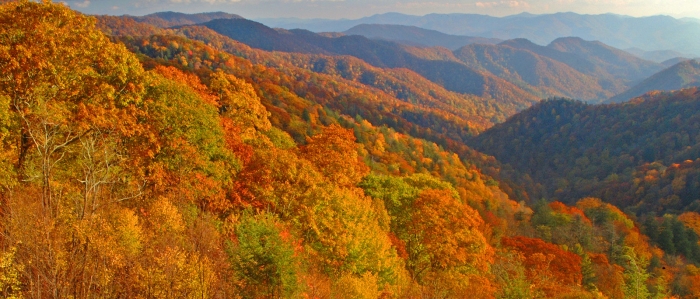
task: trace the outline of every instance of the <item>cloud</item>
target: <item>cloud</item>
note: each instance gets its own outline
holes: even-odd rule
[[[241,0],[168,0],[172,3],[178,3],[176,4],[185,3],[187,4],[192,3],[202,3],[217,4],[221,4],[234,3],[241,2]]]
[[[529,8],[530,6],[528,2],[524,1],[492,1],[490,2],[477,2],[476,1],[475,6],[481,8],[503,7],[505,6],[513,8]]]
[[[78,2],[74,3],[76,7],[84,8],[88,7],[91,3],[91,1],[87,0],[86,0],[82,2]]]

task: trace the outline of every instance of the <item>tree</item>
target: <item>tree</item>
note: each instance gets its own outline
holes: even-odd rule
[[[293,240],[282,238],[283,228],[282,224],[277,221],[273,215],[267,214],[251,215],[252,211],[247,210],[235,228],[236,240],[228,245],[229,258],[238,277],[243,282],[241,288],[247,298],[254,298],[258,296],[263,296],[279,298],[291,298],[296,297],[299,290],[298,277],[300,265],[293,248]]]
[[[141,142],[150,146],[149,153],[151,157],[147,164],[142,166],[149,169],[150,175],[149,179],[156,194],[172,193],[174,199],[194,202],[204,209],[215,211],[224,211],[232,206],[226,201],[224,189],[231,183],[232,177],[242,166],[226,147],[225,135],[215,105],[203,99],[191,88],[180,83],[158,76],[152,76],[144,106],[150,112],[144,118],[144,122],[151,132]]]
[[[303,157],[309,160],[316,166],[318,170],[332,182],[340,186],[352,186],[356,184],[369,172],[369,168],[360,160],[357,152],[358,146],[355,142],[355,137],[352,130],[348,130],[343,128],[338,125],[333,125],[323,128],[321,133],[307,139],[307,144],[300,149]]]
[[[20,134],[14,136],[17,146],[13,159],[22,180],[37,182],[42,188],[43,207],[56,213],[57,204],[55,200],[56,175],[68,176],[63,181],[71,181],[71,175],[74,171],[62,172],[71,155],[81,151],[81,140],[118,140],[122,137],[133,135],[138,129],[136,108],[140,105],[144,90],[144,73],[136,57],[128,53],[125,47],[111,43],[108,38],[96,30],[92,19],[81,14],[77,14],[60,4],[19,1],[3,5],[0,9],[0,66],[3,70],[3,75],[0,79],[0,98],[8,97],[13,117],[17,119]],[[96,182],[85,182],[84,196],[93,191]]]
[[[413,204],[413,213],[407,228],[409,236],[406,241],[409,258],[407,266],[414,278],[421,283],[428,272],[449,270],[464,273],[476,273],[487,271],[489,264],[493,262],[493,250],[479,230],[483,221],[477,212],[470,207],[457,201],[452,192],[445,190],[428,189],[421,192]]]
[[[376,206],[373,201],[359,190],[334,188],[330,185],[314,190],[316,200],[304,208],[307,212],[306,218],[301,220],[305,223],[304,230],[308,232],[309,240],[311,246],[327,272],[333,277],[340,277],[346,274],[361,276],[367,273],[375,274],[377,278],[377,283],[380,288],[395,284],[401,270],[399,260],[388,235],[388,221],[386,213],[382,208]]]
[[[544,281],[555,281],[560,284],[577,285],[581,284],[582,279],[581,264],[581,257],[571,252],[566,251],[553,244],[545,242],[539,239],[518,236],[502,239],[502,244],[507,247],[512,248],[522,253],[525,258],[524,264],[528,270],[528,277],[531,279],[540,279]]]
[[[626,254],[623,256],[627,261],[625,268],[625,283],[624,292],[626,298],[645,299],[651,297],[646,283],[649,277],[649,275],[646,270],[649,261],[642,257],[638,257],[632,248],[626,246],[625,250]]]
[[[252,86],[244,81],[224,72],[220,70],[211,74],[209,87],[218,97],[220,111],[223,115],[233,119],[235,124],[244,128],[252,127],[262,131],[266,131],[270,129],[271,125],[268,119],[269,113],[261,103],[255,91]]]

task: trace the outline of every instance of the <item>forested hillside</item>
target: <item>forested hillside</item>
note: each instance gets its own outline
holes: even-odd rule
[[[650,91],[671,91],[700,85],[700,62],[696,60],[684,60],[646,79],[628,90],[609,99],[607,102],[614,103],[623,102],[641,96]]]
[[[517,115],[476,137],[473,144],[477,149],[494,156],[503,163],[507,163],[522,173],[527,173],[540,185],[532,191],[534,197],[542,197],[571,202],[582,196],[598,196],[605,201],[623,207],[627,207],[638,214],[652,212],[661,215],[665,212],[699,211],[700,205],[698,201],[697,159],[700,155],[699,124],[700,94],[696,88],[673,92],[655,92],[627,103],[595,106],[569,100],[548,100]]]
[[[697,245],[698,214],[689,212],[679,216],[637,218],[602,200],[586,196],[562,202],[516,201],[517,196],[528,197],[524,189],[490,173],[499,174],[499,162],[464,145],[493,123],[481,114],[496,118],[506,115],[497,101],[450,92],[410,71],[383,69],[349,57],[268,52],[254,49],[198,26],[164,29],[126,17],[88,17],[59,4],[18,1],[0,5],[0,163],[0,295],[5,298],[631,298],[698,297],[699,274]],[[694,91],[670,95],[671,99],[691,99]]]
[[[603,88],[600,83],[606,84],[597,78],[581,73],[565,63],[535,53],[527,49],[508,46],[518,41],[508,41],[498,45],[485,45],[479,44],[466,46],[455,51],[455,55],[464,63],[472,68],[485,70],[505,79],[542,98],[559,96],[591,101],[599,101],[599,99],[610,97],[616,91]]]

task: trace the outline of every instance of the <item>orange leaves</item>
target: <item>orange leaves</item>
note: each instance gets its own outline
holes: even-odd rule
[[[122,46],[114,44],[96,29],[92,20],[84,15],[72,12],[67,7],[49,2],[40,3],[21,1],[0,6],[0,69],[4,70],[0,83],[0,96],[9,98],[9,110],[17,123],[13,140],[19,146],[14,149],[15,163],[22,177],[37,176],[41,178],[28,180],[41,185],[44,208],[56,210],[55,187],[75,192],[84,198],[81,210],[85,212],[85,202],[90,201],[93,210],[109,199],[102,194],[97,195],[103,186],[118,186],[125,190],[123,183],[129,178],[132,183],[141,179],[132,169],[120,168],[127,159],[124,146],[125,140],[140,131],[139,109],[144,92],[145,75],[136,57]],[[39,173],[29,173],[28,169],[39,169]]]
[[[594,264],[595,275],[597,279],[595,285],[602,293],[610,298],[624,298],[624,292],[623,288],[625,284],[623,273],[624,273],[624,268],[615,264],[610,264],[606,255],[604,254],[594,254],[590,256]]]
[[[582,279],[581,268],[581,258],[575,254],[561,249],[556,245],[542,241],[543,240],[517,236],[519,237],[506,238],[502,239],[502,244],[523,253],[525,257],[524,264],[528,270],[528,278],[533,279],[540,275],[551,275],[553,280],[559,282],[570,285],[576,285],[580,284]]]
[[[451,191],[428,189],[420,193],[413,205],[414,212],[408,225],[408,233],[417,238],[408,242],[419,242],[415,244],[409,244],[409,253],[414,275],[419,276],[425,270],[432,268],[436,270],[447,270],[455,268],[464,268],[468,271],[486,271],[489,264],[493,262],[493,250],[478,229],[484,223],[477,212],[470,207],[457,201]]]
[[[355,142],[355,137],[352,131],[343,128],[338,125],[332,125],[323,129],[321,133],[309,138],[306,145],[300,149],[303,156],[314,164],[320,172],[324,174],[329,180],[341,186],[352,186],[356,184],[369,172],[369,168],[359,159],[357,152],[358,145]]]
[[[581,217],[586,223],[590,224],[590,220],[587,218],[582,210],[576,207],[570,207],[558,201],[557,201],[550,203],[549,206],[554,212],[566,214],[571,215],[577,215]]]
[[[689,228],[691,228],[696,234],[700,235],[700,214],[699,214],[695,212],[686,212],[678,216],[678,221],[679,220],[684,223],[683,224]]]
[[[163,76],[164,77],[177,82],[181,84],[189,86],[192,90],[196,92],[199,97],[207,103],[214,106],[218,107],[217,99],[207,87],[200,82],[199,77],[191,73],[186,73],[181,71],[174,67],[157,66],[153,71]]]

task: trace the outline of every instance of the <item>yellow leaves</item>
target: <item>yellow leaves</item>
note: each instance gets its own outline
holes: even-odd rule
[[[368,272],[358,276],[359,275],[346,274],[339,278],[334,284],[331,293],[332,298],[345,299],[374,299],[379,297],[379,289],[377,283],[377,275]]]
[[[221,71],[211,74],[210,84],[210,88],[219,98],[220,109],[223,115],[232,119],[234,123],[242,128],[252,127],[262,131],[266,131],[270,129],[271,125],[268,119],[270,114],[262,104],[260,100],[252,86],[244,81]]]
[[[120,248],[123,248],[125,254],[128,259],[132,259],[138,255],[143,246],[142,241],[143,241],[142,230],[139,224],[139,218],[132,210],[126,209],[120,209],[114,214],[115,230],[115,234]]]
[[[398,259],[389,239],[387,232],[383,230],[378,222],[377,212],[373,210],[373,204],[370,198],[365,197],[359,192],[354,192],[350,190],[336,189],[319,195],[323,197],[309,208],[309,229],[313,234],[313,248],[317,251],[324,263],[341,273],[363,274],[368,271],[379,275],[380,285],[394,281],[398,272]]]
[[[167,247],[160,251],[156,252],[152,263],[146,267],[139,269],[139,287],[141,292],[145,298],[160,298],[164,299],[171,298],[210,298],[212,295],[212,285],[217,281],[211,261],[196,254],[190,254],[176,247]]]
[[[7,251],[0,254],[0,294],[3,298],[10,299],[19,299],[24,297],[21,295],[22,285],[20,278],[21,274],[24,270],[24,266],[17,264],[16,258],[17,248],[12,247]]]
[[[16,184],[14,169],[12,162],[16,159],[15,144],[13,144],[12,135],[17,129],[17,124],[12,120],[10,110],[10,98],[6,96],[0,95],[0,188],[4,189],[12,186]]]
[[[185,229],[182,217],[177,208],[171,203],[169,199],[161,197],[156,200],[151,206],[148,213],[148,220],[153,230],[158,234],[167,234],[178,235],[182,233]]]

